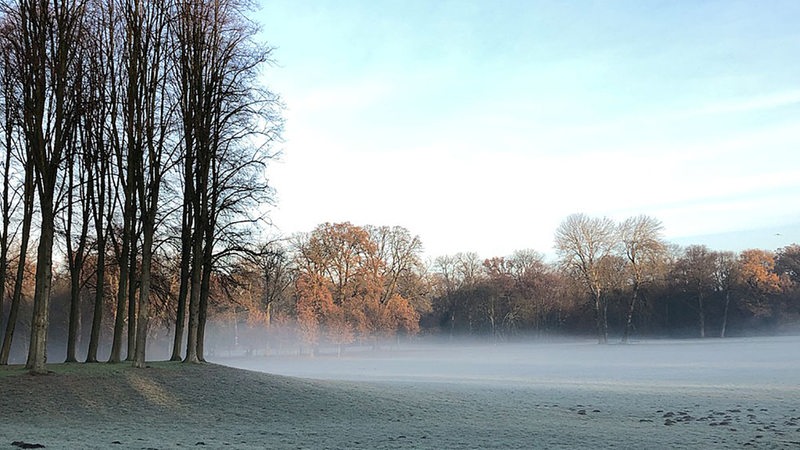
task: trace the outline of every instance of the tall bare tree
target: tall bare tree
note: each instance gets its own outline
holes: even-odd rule
[[[612,255],[617,245],[617,236],[616,227],[613,221],[607,218],[592,218],[582,214],[573,214],[566,218],[558,227],[555,237],[556,249],[563,265],[571,272],[577,275],[591,295],[594,304],[598,342],[605,344],[608,340],[607,299],[604,295],[604,281],[602,277],[602,260]]]
[[[47,334],[49,321],[49,301],[52,278],[52,254],[55,230],[55,212],[58,205],[57,186],[64,152],[69,142],[75,138],[77,111],[73,87],[77,81],[75,67],[83,25],[84,1],[69,0],[52,3],[46,0],[21,0],[12,6],[12,14],[19,23],[18,72],[22,93],[22,125],[27,153],[33,164],[40,208],[41,225],[37,257],[35,290],[30,344],[26,368],[35,373],[45,372]]]
[[[381,300],[385,304],[391,297],[398,293],[406,298],[411,298],[415,294],[407,291],[410,286],[403,282],[411,278],[416,278],[425,270],[421,259],[422,243],[419,236],[413,235],[405,228],[398,226],[391,227],[387,226],[367,226],[366,229],[377,246],[375,257],[381,260],[384,264],[374,264],[372,266],[383,270],[381,274],[386,284]]]
[[[715,257],[714,253],[704,245],[693,245],[686,248],[683,255],[676,262],[673,268],[676,278],[686,293],[693,297],[695,301],[699,332],[699,337],[706,338],[707,306],[707,300],[714,289],[714,266]]]
[[[630,277],[631,295],[627,309],[625,326],[622,339],[623,344],[627,342],[632,328],[634,312],[640,297],[640,292],[644,284],[652,281],[666,251],[666,245],[661,236],[663,226],[659,220],[645,215],[640,215],[627,219],[619,225],[619,236],[622,243]]]
[[[163,174],[169,161],[168,134],[172,110],[171,99],[167,91],[169,70],[168,5],[163,2],[131,0],[125,2],[125,21],[128,32],[126,68],[127,72],[126,125],[128,144],[128,163],[134,167],[137,203],[139,207],[139,218],[142,228],[141,264],[139,294],[137,302],[136,331],[133,363],[135,367],[144,367],[149,314],[149,302],[154,241],[159,209],[159,196],[163,180]]]
[[[35,186],[34,179],[34,171],[32,162],[25,151],[21,149],[18,159],[22,161],[23,168],[22,199],[23,213],[20,236],[19,253],[17,260],[17,265],[8,317],[0,351],[0,365],[4,365],[8,362],[21,302],[29,242],[34,211]]]
[[[263,174],[269,146],[277,137],[281,126],[274,111],[278,101],[270,92],[262,88],[258,80],[259,68],[268,61],[271,49],[254,41],[257,29],[247,17],[247,3],[239,0],[222,0],[214,3],[192,0],[177,5],[175,27],[177,40],[176,63],[183,131],[185,183],[195,184],[185,188],[185,203],[192,203],[183,214],[191,214],[191,219],[183,219],[184,224],[191,223],[192,231],[190,238],[184,240],[184,256],[191,259],[189,266],[189,315],[186,362],[203,360],[203,337],[209,293],[208,286],[215,262],[220,259],[215,246],[240,223],[252,224],[254,219],[248,211],[253,211],[253,204],[264,200],[258,196],[268,191]],[[185,252],[185,243],[191,244],[191,252]]]
[[[94,227],[96,260],[94,301],[90,337],[86,362],[97,362],[106,290],[106,260],[109,239],[112,231],[112,220],[115,210],[115,202],[113,198],[116,193],[117,184],[112,172],[113,159],[119,148],[118,120],[117,73],[117,64],[115,40],[117,18],[114,13],[114,1],[99,0],[93,4],[92,14],[92,44],[88,49],[89,76],[87,82],[87,106],[84,117],[88,146],[88,150],[85,154],[88,161],[88,183],[92,188],[92,193],[89,197],[91,214]]]
[[[76,120],[82,120],[78,139],[68,143],[66,153],[66,214],[63,218],[64,239],[70,276],[70,300],[66,362],[77,362],[76,349],[80,323],[80,302],[84,273],[83,268],[88,252],[88,235],[91,216],[91,205],[90,200],[93,195],[93,184],[87,181],[87,177],[91,177],[92,172],[89,163],[89,153],[93,151],[89,135],[92,126],[80,117]],[[76,83],[75,95],[82,100],[86,99],[83,83]],[[84,105],[78,105],[78,114],[82,117],[85,110]],[[78,64],[78,76],[82,78],[84,68]],[[75,223],[79,224],[77,235],[74,231]]]
[[[5,317],[6,281],[8,272],[10,237],[9,235],[12,217],[19,198],[18,186],[12,184],[12,164],[14,164],[14,149],[18,146],[14,139],[17,132],[17,84],[14,78],[13,55],[11,37],[13,30],[12,25],[0,11],[0,68],[0,120],[2,120],[0,127],[0,145],[2,158],[2,200],[0,200],[0,254],[0,327]]]

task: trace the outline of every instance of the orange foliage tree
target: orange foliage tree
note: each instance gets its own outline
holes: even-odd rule
[[[321,331],[326,322],[331,321],[339,314],[337,305],[334,304],[330,291],[326,286],[325,279],[315,274],[304,274],[298,277],[296,284],[297,302],[297,315],[301,338],[307,344],[314,347],[319,343]]]
[[[769,296],[779,294],[782,290],[782,281],[775,269],[775,258],[773,253],[765,250],[755,249],[751,249],[742,251],[739,258],[739,275],[741,284],[745,287],[745,305],[755,316],[767,316],[771,314],[770,302],[766,301]]]
[[[300,327],[308,343],[317,344],[322,336],[341,347],[358,339],[363,341],[394,335],[399,331],[414,335],[419,329],[419,315],[406,297],[402,296],[397,287],[399,276],[389,268],[397,266],[393,260],[388,262],[384,255],[391,254],[380,247],[367,229],[347,223],[324,223],[309,234],[296,239],[296,268],[297,316]]]

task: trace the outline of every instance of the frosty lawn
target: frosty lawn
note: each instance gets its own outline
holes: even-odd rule
[[[241,370],[217,365],[184,365],[177,363],[154,363],[150,369],[136,370],[123,365],[54,365],[50,376],[29,376],[20,367],[0,368],[0,448],[15,448],[11,442],[39,443],[49,448],[265,448],[737,448],[797,448],[800,437],[800,337],[719,340],[654,341],[605,346],[581,342],[538,344],[447,346],[416,345],[382,353],[345,354],[345,358],[252,358],[224,362],[294,377]]]

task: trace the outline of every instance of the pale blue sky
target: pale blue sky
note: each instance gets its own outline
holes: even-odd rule
[[[620,220],[642,212],[663,220],[666,238],[685,244],[695,242],[735,250],[750,247],[773,248],[800,241],[800,202],[800,1],[709,1],[332,1],[264,1],[258,16],[279,65],[265,73],[270,87],[280,94],[288,107],[283,160],[270,168],[280,203],[271,215],[283,234],[310,230],[323,221],[349,221],[357,224],[402,225],[422,237],[428,256],[475,250],[482,256],[505,255],[523,247],[551,253],[554,229],[574,211]]]

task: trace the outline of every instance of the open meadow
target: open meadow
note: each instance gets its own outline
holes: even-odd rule
[[[659,340],[601,346],[585,341],[519,344],[407,345],[382,351],[351,351],[342,356],[222,358],[214,364],[153,363],[150,369],[136,370],[124,365],[53,365],[49,376],[29,376],[18,366],[0,369],[0,448],[17,448],[12,442],[43,445],[47,448],[380,448],[797,448],[800,444],[800,337],[773,337],[714,340]]]

